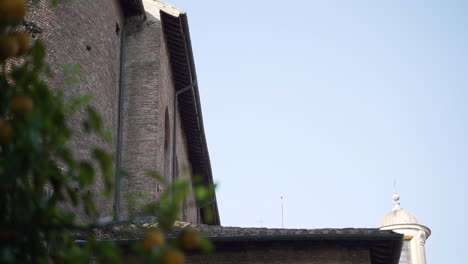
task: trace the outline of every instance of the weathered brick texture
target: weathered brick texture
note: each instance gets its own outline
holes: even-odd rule
[[[147,176],[148,170],[160,171],[161,167],[158,163],[161,132],[164,121],[160,121],[161,108],[158,102],[160,86],[158,81],[160,77],[159,73],[160,67],[161,33],[155,22],[145,21],[136,18],[127,22],[125,29],[124,56],[124,100],[122,156],[122,167],[129,175],[121,179],[121,212],[125,215],[127,211],[126,195],[135,195],[139,192],[147,192],[149,201],[156,201],[159,196],[157,182]]]
[[[189,255],[187,264],[213,264],[217,263],[232,264],[248,263],[253,264],[287,264],[291,263],[298,264],[371,264],[369,249],[347,248],[304,248],[281,245],[277,245],[269,248],[260,248],[252,247],[248,248],[244,251],[237,250],[216,252],[210,255]]]
[[[129,209],[125,197],[129,195],[136,196],[141,192],[145,193],[145,201],[155,203],[165,187],[146,175],[149,170],[156,171],[164,175],[165,179],[171,179],[173,159],[172,151],[174,122],[173,118],[174,104],[174,87],[169,62],[168,53],[165,43],[160,20],[151,14],[147,14],[147,20],[143,21],[139,18],[128,19],[125,29],[124,56],[124,108],[122,154],[122,168],[130,174],[121,180],[121,211],[123,215],[127,214]],[[178,120],[176,137],[177,151],[177,171],[179,176],[187,179],[191,178],[185,135],[180,122]],[[197,210],[192,196],[187,203],[186,211],[181,214],[181,220],[197,222]]]
[[[370,254],[368,249],[354,248],[310,248],[295,247],[288,245],[280,245],[267,248],[257,248],[253,246],[243,250],[239,250],[239,248],[234,248],[230,250],[217,251],[211,254],[188,254],[186,264],[217,264],[221,263],[226,264],[313,264],[371,264]],[[145,263],[142,259],[135,256],[128,256],[124,258],[124,263],[130,263],[141,264]]]
[[[35,38],[43,40],[47,47],[47,60],[51,67],[55,77],[49,81],[50,86],[59,89],[63,89],[66,96],[79,96],[89,92],[95,95],[91,103],[102,115],[105,127],[115,133],[117,126],[117,111],[118,85],[120,66],[120,34],[116,27],[122,28],[123,22],[119,3],[113,0],[82,0],[63,3],[53,8],[49,7],[50,1],[41,0],[36,4],[29,4],[29,13],[26,20],[34,22],[43,32],[35,34]],[[113,153],[116,148],[115,144],[106,144],[96,137],[87,135],[82,128],[82,120],[84,116],[84,111],[80,111],[70,118],[68,122],[73,132],[72,140],[70,145],[74,155],[80,159],[89,159],[92,147],[102,147]],[[96,196],[98,209],[102,216],[112,214],[112,199],[107,199],[101,195],[103,188],[103,182],[98,179],[92,191]],[[79,83],[72,87],[68,87],[64,81],[63,68],[65,64],[76,64],[80,66]]]
[[[174,88],[168,54],[158,14],[147,14],[149,19],[143,20],[140,16],[124,19],[119,0],[82,0],[64,3],[52,8],[48,6],[49,1],[42,0],[37,4],[30,4],[30,11],[27,19],[35,23],[42,31],[33,37],[43,40],[47,46],[47,60],[51,66],[55,77],[48,82],[56,89],[64,88],[66,97],[82,95],[89,92],[95,95],[91,103],[103,117],[105,127],[113,132],[115,141],[111,144],[106,144],[94,136],[90,136],[83,131],[82,122],[85,112],[81,110],[68,120],[74,134],[70,145],[75,156],[80,159],[89,159],[92,148],[101,147],[116,154],[119,116],[120,71],[122,70],[122,87],[123,95],[121,165],[128,175],[121,180],[120,204],[121,218],[128,215],[128,206],[125,196],[145,193],[144,202],[155,202],[165,188],[148,176],[147,172],[151,170],[165,174],[168,179],[172,178],[173,150],[174,108]],[[179,117],[177,117],[177,172],[180,177],[191,179],[185,135]],[[102,216],[112,216],[113,199],[102,196],[103,182],[98,179],[91,191],[96,194],[98,209]],[[82,70],[77,84],[69,88],[64,81],[63,68],[65,64],[78,64]],[[197,209],[192,195],[185,204],[185,211],[181,213],[181,220],[193,222],[197,221]],[[168,117],[168,129],[165,128],[165,110]],[[166,150],[163,144],[168,130]]]

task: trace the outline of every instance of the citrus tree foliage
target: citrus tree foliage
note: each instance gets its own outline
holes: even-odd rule
[[[45,60],[45,46],[39,41],[32,42],[28,34],[20,30],[26,24],[23,20],[27,10],[24,0],[0,0],[0,263],[88,263],[92,262],[115,263],[120,257],[119,248],[111,242],[105,243],[96,240],[92,231],[96,224],[78,222],[74,214],[69,210],[62,209],[64,203],[92,217],[96,215],[96,209],[90,189],[98,176],[105,184],[105,195],[111,195],[114,172],[114,163],[112,155],[102,148],[94,147],[90,160],[78,160],[72,154],[69,143],[72,132],[66,122],[67,118],[79,108],[84,109],[86,116],[83,122],[84,131],[102,138],[109,144],[112,140],[110,134],[103,127],[101,118],[94,108],[85,103],[92,97],[88,95],[76,98],[64,98],[62,90],[49,88],[45,80],[52,77]],[[185,257],[181,250],[195,250],[208,243],[193,229],[183,229],[178,238],[167,242],[167,236],[178,216],[180,202],[186,198],[188,186],[186,181],[178,180],[169,188],[172,192],[163,194],[159,203],[146,206],[146,211],[159,218],[158,227],[147,231],[145,238],[131,247],[134,253],[154,263],[184,263]],[[68,83],[74,83],[73,74],[79,69],[74,66],[67,66],[65,70]],[[197,197],[203,200],[209,199],[209,191],[201,191],[203,187],[197,187]],[[83,232],[87,234],[85,242],[77,243],[75,234]],[[149,175],[162,180],[155,172]]]

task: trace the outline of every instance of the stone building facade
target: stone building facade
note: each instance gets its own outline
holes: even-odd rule
[[[126,196],[144,194],[144,202],[156,202],[166,186],[147,176],[148,171],[158,171],[169,181],[179,178],[193,179],[193,175],[199,175],[206,184],[212,183],[211,169],[204,131],[192,52],[190,47],[188,27],[185,13],[158,1],[144,0],[150,12],[145,12],[142,0],[81,0],[50,7],[48,1],[42,0],[35,4],[31,3],[28,21],[34,22],[36,27],[32,37],[45,41],[47,48],[47,59],[55,76],[50,82],[51,87],[64,88],[66,97],[82,95],[89,92],[95,95],[91,103],[103,117],[105,127],[113,132],[114,140],[112,144],[106,144],[97,138],[91,137],[83,131],[82,122],[85,112],[79,112],[72,117],[69,122],[73,132],[72,148],[77,158],[88,159],[93,146],[103,147],[116,155],[116,170],[126,172],[125,178],[121,172],[116,174],[114,200],[102,197],[103,183],[98,180],[92,193],[96,193],[97,205],[102,218],[115,215],[119,218],[127,218],[130,209],[126,201]],[[208,207],[215,213],[213,224],[219,224],[216,201],[213,196],[211,204],[201,206],[196,204],[192,194],[187,200],[181,213],[181,220],[196,223],[208,223],[203,211]],[[64,76],[64,67],[77,64],[81,70],[78,83],[68,88]],[[162,22],[161,13],[166,15],[166,22]],[[187,87],[188,89],[176,96],[177,92]]]

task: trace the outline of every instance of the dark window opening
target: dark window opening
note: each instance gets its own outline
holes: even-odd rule
[[[118,23],[116,21],[115,32],[118,37],[120,33],[120,27]]]

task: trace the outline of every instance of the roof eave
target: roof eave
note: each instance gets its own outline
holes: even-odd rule
[[[269,242],[276,242],[287,243],[291,242],[298,243],[306,243],[308,242],[317,243],[321,245],[340,245],[361,247],[369,249],[371,264],[398,264],[403,243],[403,235],[396,233],[392,233],[390,234],[308,234],[300,235],[296,234],[292,235],[282,235],[264,236],[260,235],[250,236],[235,236],[213,237],[209,237],[210,241],[216,244],[231,243],[253,244]]]
[[[187,16],[185,12],[175,15],[161,9],[161,21],[163,30],[166,37],[168,50],[169,52],[174,81],[174,86],[176,90],[180,90],[188,86],[193,86],[192,93],[184,93],[177,98],[180,108],[179,110],[183,127],[187,135],[189,158],[194,175],[203,177],[203,183],[208,184],[213,184],[213,179],[210,160],[204,128],[198,84],[190,36]],[[220,218],[215,193],[210,204],[201,208],[202,212],[202,223],[216,225],[220,225]],[[213,219],[204,217],[208,206],[213,213]]]
[[[194,88],[198,116],[201,129],[200,130],[202,142],[205,150],[206,161],[206,165],[208,168],[209,175],[207,176],[210,184],[213,184],[213,178],[210,158],[209,156],[208,147],[205,134],[203,118],[200,98],[198,85],[198,81],[197,81]],[[188,48],[189,57],[190,61],[190,67],[194,80],[197,80],[197,78],[191,41],[188,24],[187,14],[183,12],[180,16],[184,32],[186,32],[186,44]],[[212,205],[214,217],[215,225],[221,225],[220,220],[216,197],[215,192],[213,195],[213,201]]]

